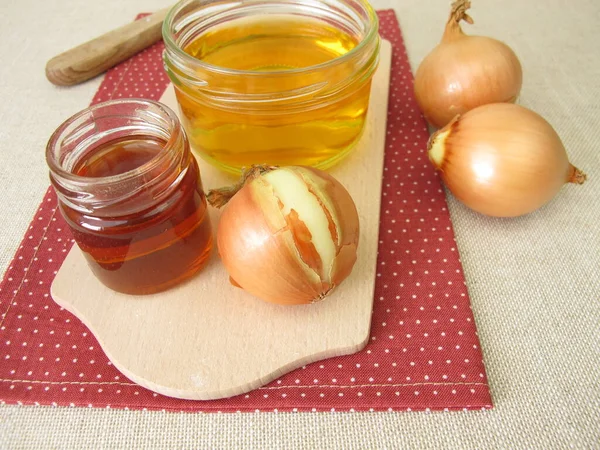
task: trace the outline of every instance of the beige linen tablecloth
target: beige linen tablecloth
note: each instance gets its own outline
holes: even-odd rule
[[[524,84],[520,102],[542,114],[559,132],[573,162],[588,173],[590,179],[583,187],[566,186],[554,202],[536,213],[514,220],[490,219],[469,211],[450,197],[449,202],[486,363],[496,409],[486,412],[452,413],[400,413],[184,414],[68,408],[0,406],[0,448],[151,448],[155,447],[360,448],[600,448],[600,116],[600,3],[596,0],[565,1],[473,0],[472,15],[476,22],[467,32],[482,33],[502,39],[514,48],[523,63]],[[101,79],[68,89],[55,88],[44,79],[44,62],[58,52],[132,20],[138,12],[156,10],[169,4],[162,0],[105,0],[98,2],[76,0],[2,2],[3,25],[0,29],[0,177],[0,270],[4,272],[48,184],[43,148],[50,134],[62,120],[88,105]],[[375,8],[395,8],[402,27],[413,69],[440,38],[448,9],[449,0],[372,0]]]

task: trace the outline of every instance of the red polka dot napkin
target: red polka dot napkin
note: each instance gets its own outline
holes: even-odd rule
[[[130,381],[113,367],[93,336],[79,320],[53,302],[49,290],[53,278],[73,243],[70,234],[56,209],[57,200],[52,190],[48,190],[4,278],[0,290],[0,401],[6,403],[199,411],[267,411],[444,410],[490,408],[491,401],[476,330],[444,195],[439,179],[427,161],[425,150],[428,133],[413,96],[411,71],[394,11],[380,11],[381,35],[393,43],[393,58],[384,175],[378,266],[370,342],[364,350],[353,355],[329,359],[298,369],[259,389],[233,398],[211,401],[192,401],[173,399],[151,392]],[[108,72],[93,102],[122,97],[142,97],[158,100],[168,83],[160,61],[163,47],[161,42]]]

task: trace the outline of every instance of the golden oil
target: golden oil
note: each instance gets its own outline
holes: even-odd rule
[[[290,14],[264,14],[238,17],[210,27],[180,45],[180,49],[199,63],[187,62],[184,68],[177,67],[168,59],[169,43],[167,39],[166,67],[174,84],[184,126],[194,150],[210,162],[229,172],[236,172],[253,164],[290,165],[305,165],[327,169],[345,156],[358,140],[363,130],[369,102],[371,78],[377,60],[378,42],[359,53],[360,36],[321,18]]]

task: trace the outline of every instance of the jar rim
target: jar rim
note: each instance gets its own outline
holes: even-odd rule
[[[273,71],[244,70],[228,68],[211,64],[194,57],[185,52],[175,41],[172,30],[174,16],[190,4],[199,0],[181,0],[171,8],[164,19],[162,27],[162,35],[166,48],[170,51],[172,51],[186,62],[215,73],[244,76],[258,76],[263,77],[266,75],[274,76],[299,75],[317,70],[324,69],[347,61],[353,58],[356,54],[360,52],[374,39],[378,36],[378,17],[376,12],[367,0],[355,0],[355,2],[361,5],[364,9],[368,18],[367,27],[367,32],[362,40],[354,47],[344,54],[325,62],[314,65],[303,67]]]
[[[108,184],[121,182],[144,174],[156,168],[169,156],[169,149],[175,148],[177,142],[183,132],[177,115],[171,108],[161,103],[151,100],[139,98],[128,98],[124,99],[114,99],[92,105],[80,111],[63,121],[52,134],[47,143],[45,158],[52,175],[59,177],[73,183],[90,184]],[[78,175],[64,168],[57,157],[57,149],[61,144],[60,140],[69,127],[89,115],[108,107],[123,105],[137,105],[142,106],[151,106],[157,108],[167,120],[169,125],[169,136],[162,151],[153,156],[150,160],[135,168],[119,174],[102,177],[91,177]]]

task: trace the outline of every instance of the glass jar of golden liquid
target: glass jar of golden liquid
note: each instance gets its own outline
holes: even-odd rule
[[[378,63],[379,41],[377,16],[366,0],[183,0],[171,10],[162,26],[166,49],[164,55],[165,68],[174,85],[183,123],[194,151],[214,165],[233,174],[253,164],[288,165],[307,165],[324,169],[329,168],[348,154],[362,134],[369,103],[371,80]]]

